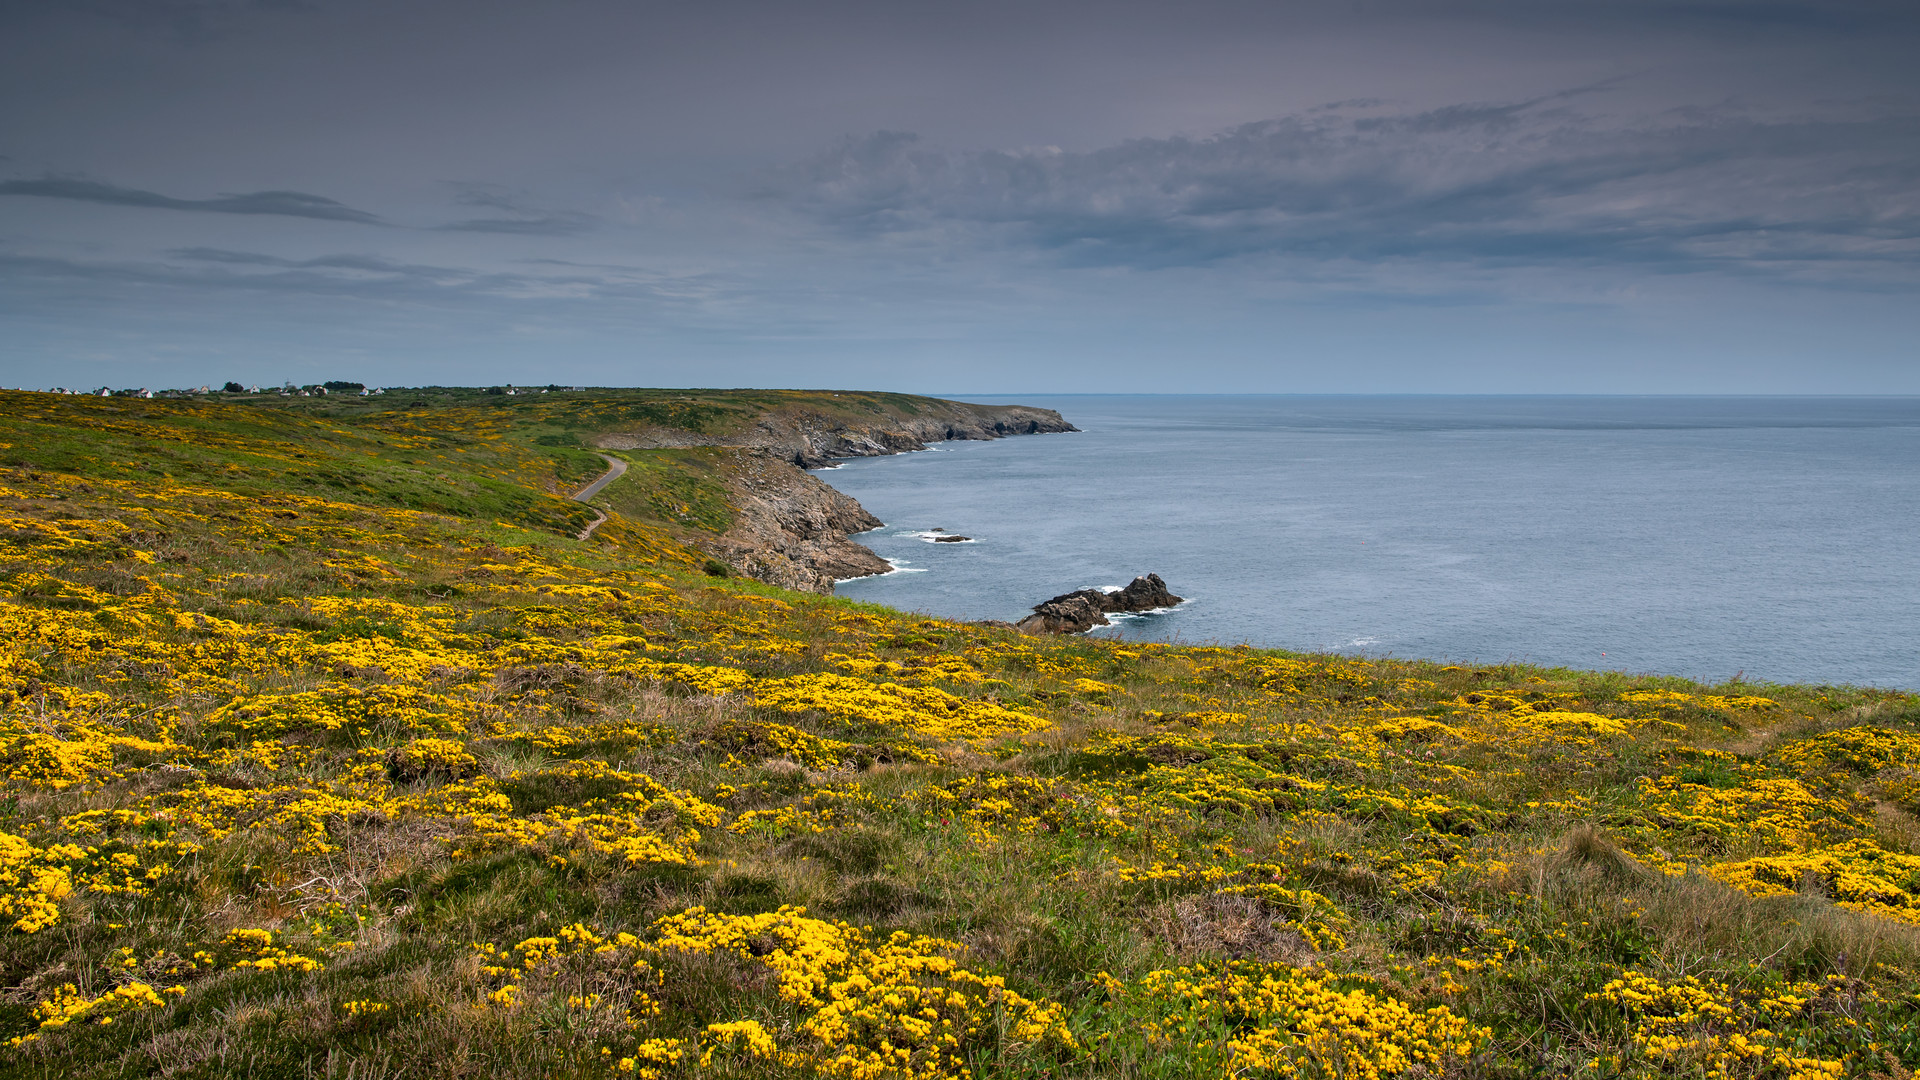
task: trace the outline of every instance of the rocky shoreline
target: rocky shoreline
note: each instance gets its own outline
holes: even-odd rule
[[[1054,410],[1025,406],[995,406],[936,400],[917,414],[888,414],[867,423],[854,423],[806,410],[784,410],[761,417],[750,430],[730,435],[705,435],[677,428],[653,427],[603,434],[591,440],[603,449],[651,449],[707,446],[736,447],[783,459],[802,469],[824,468],[837,459],[888,455],[925,449],[929,443],[957,440],[990,440],[1012,435],[1074,432],[1079,430]]]
[[[884,524],[853,499],[785,460],[748,453],[728,477],[727,487],[735,518],[732,527],[721,536],[692,538],[691,544],[727,565],[733,572],[780,587],[831,594],[834,581],[886,573],[893,568],[882,558],[849,537]]]
[[[994,406],[930,399],[914,399],[897,411],[861,424],[799,408],[766,414],[747,430],[722,437],[662,426],[601,434],[590,441],[599,448],[617,450],[716,447],[737,452],[724,478],[734,522],[724,534],[686,537],[685,541],[743,576],[795,590],[831,593],[835,581],[887,573],[892,565],[849,537],[884,524],[852,499],[804,470],[829,466],[835,459],[889,455],[925,449],[929,443],[952,440],[989,440],[1015,435],[1078,431],[1054,410],[1023,406]]]

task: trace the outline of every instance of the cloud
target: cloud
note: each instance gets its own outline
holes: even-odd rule
[[[356,296],[387,300],[419,300],[465,296],[505,297],[535,295],[558,288],[600,287],[604,282],[575,275],[566,277],[531,275],[401,262],[370,254],[338,254],[297,260],[259,253],[198,247],[171,250],[169,257],[192,265],[182,267],[169,264],[70,264],[72,274],[149,280],[202,287]]]
[[[550,211],[534,205],[525,193],[499,185],[470,182],[448,182],[457,192],[456,201],[464,205],[502,211],[513,216],[472,219],[436,226],[436,230],[526,235],[562,236],[576,235],[593,229],[598,219],[591,215],[573,211]]]
[[[561,236],[577,235],[594,227],[596,219],[584,213],[566,213],[537,218],[493,219],[474,219],[436,226],[435,230],[530,235]]]
[[[739,283],[712,273],[671,274],[617,266],[598,267],[544,260],[522,260],[565,268],[551,272],[521,272],[401,262],[375,255],[350,253],[295,259],[255,252],[191,246],[167,251],[167,261],[125,260],[86,260],[40,255],[10,254],[0,247],[0,287],[38,285],[60,280],[89,282],[104,288],[116,286],[162,287],[189,290],[199,294],[245,292],[371,300],[382,303],[416,302],[437,305],[510,301],[647,303],[691,307],[738,292]]]
[[[190,200],[73,177],[48,176],[37,179],[0,181],[0,195],[35,196],[124,206],[230,214],[272,215],[387,226],[385,219],[321,196],[291,191],[273,191],[222,195],[213,199]],[[427,227],[431,230],[546,236],[572,236],[591,230],[599,221],[594,216],[576,211],[551,211],[534,207],[509,190],[492,185],[458,183],[460,203],[503,211],[514,216],[478,218]]]
[[[1402,111],[1373,102],[1351,102],[1238,126],[1203,138],[1146,138],[1085,152],[1049,148],[955,152],[930,148],[912,134],[880,131],[764,177],[754,192],[852,235],[924,235],[945,242],[1027,246],[1087,265],[1196,266],[1257,257],[1372,261],[1404,259],[1515,266],[1573,263],[1814,276],[1909,277],[1920,262],[1920,113],[1890,105],[1831,107],[1820,113],[1762,115],[1724,106],[1618,119],[1576,110],[1572,100],[1587,90],[1527,102]]]
[[[0,195],[33,196],[126,206],[229,214],[286,216],[364,224],[385,224],[379,217],[324,197],[295,191],[267,191],[242,194],[225,194],[209,199],[178,199],[150,192],[72,177],[47,176],[39,179],[0,181]]]
[[[178,259],[240,267],[259,267],[302,270],[344,271],[365,274],[410,277],[440,281],[468,279],[478,276],[471,271],[425,265],[400,263],[373,255],[343,254],[296,260],[258,253],[196,247],[171,250],[168,254]]]

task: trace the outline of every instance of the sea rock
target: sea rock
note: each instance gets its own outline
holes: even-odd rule
[[[1140,612],[1175,606],[1182,602],[1182,598],[1172,594],[1159,575],[1150,573],[1136,578],[1125,588],[1115,592],[1085,589],[1055,597],[1034,607],[1034,614],[1019,621],[1015,627],[1030,634],[1059,633],[1081,633],[1094,627],[1111,624],[1105,615],[1114,612]]]
[[[1156,574],[1151,573],[1137,578],[1119,592],[1102,594],[1107,606],[1102,610],[1111,611],[1139,612],[1171,607],[1183,602],[1183,598],[1172,594],[1163,580]]]
[[[1090,589],[1053,598],[1036,606],[1033,614],[1019,621],[1015,627],[1029,634],[1056,634],[1079,633],[1095,627],[1110,625],[1094,596],[1100,595]]]
[[[953,534],[931,537],[933,543],[954,543],[967,542],[972,538],[961,535]]]

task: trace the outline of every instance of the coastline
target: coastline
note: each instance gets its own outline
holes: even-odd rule
[[[867,418],[830,415],[811,403],[766,410],[740,431],[707,433],[661,424],[637,425],[592,436],[593,447],[614,451],[709,450],[722,456],[715,478],[724,487],[732,518],[724,532],[688,530],[679,539],[741,576],[788,588],[831,595],[835,582],[889,575],[898,569],[850,537],[885,525],[853,498],[816,476],[849,460],[930,451],[930,443],[996,440],[1018,435],[1078,432],[1055,410],[1019,405],[990,405],[899,395],[873,395]]]
[[[1802,399],[1437,398],[1081,396],[1030,399],[1070,417],[1086,434],[1060,442],[948,445],[946,454],[888,461],[850,461],[827,479],[894,526],[859,541],[935,572],[840,586],[842,596],[960,619],[1006,619],[1067,588],[1123,583],[1151,569],[1180,593],[1204,591],[1203,604],[1094,633],[1096,637],[1226,643],[1355,656],[1435,657],[1625,672],[1659,672],[1715,684],[1735,676],[1794,684],[1920,687],[1920,564],[1900,556],[1920,494],[1920,410],[1913,401]],[[935,525],[981,540],[946,551],[900,535]]]

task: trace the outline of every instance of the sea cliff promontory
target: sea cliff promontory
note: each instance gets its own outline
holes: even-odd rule
[[[655,418],[587,436],[590,445],[614,451],[706,450],[709,476],[724,488],[732,513],[725,529],[683,531],[681,538],[743,576],[786,587],[825,593],[839,580],[888,572],[886,561],[848,538],[883,524],[855,501],[804,471],[828,466],[834,459],[888,455],[925,449],[928,443],[951,440],[986,440],[1018,435],[1077,431],[1057,411],[1033,407],[983,405],[907,395],[817,392],[807,396],[768,402],[763,412],[746,423],[694,426]]]

